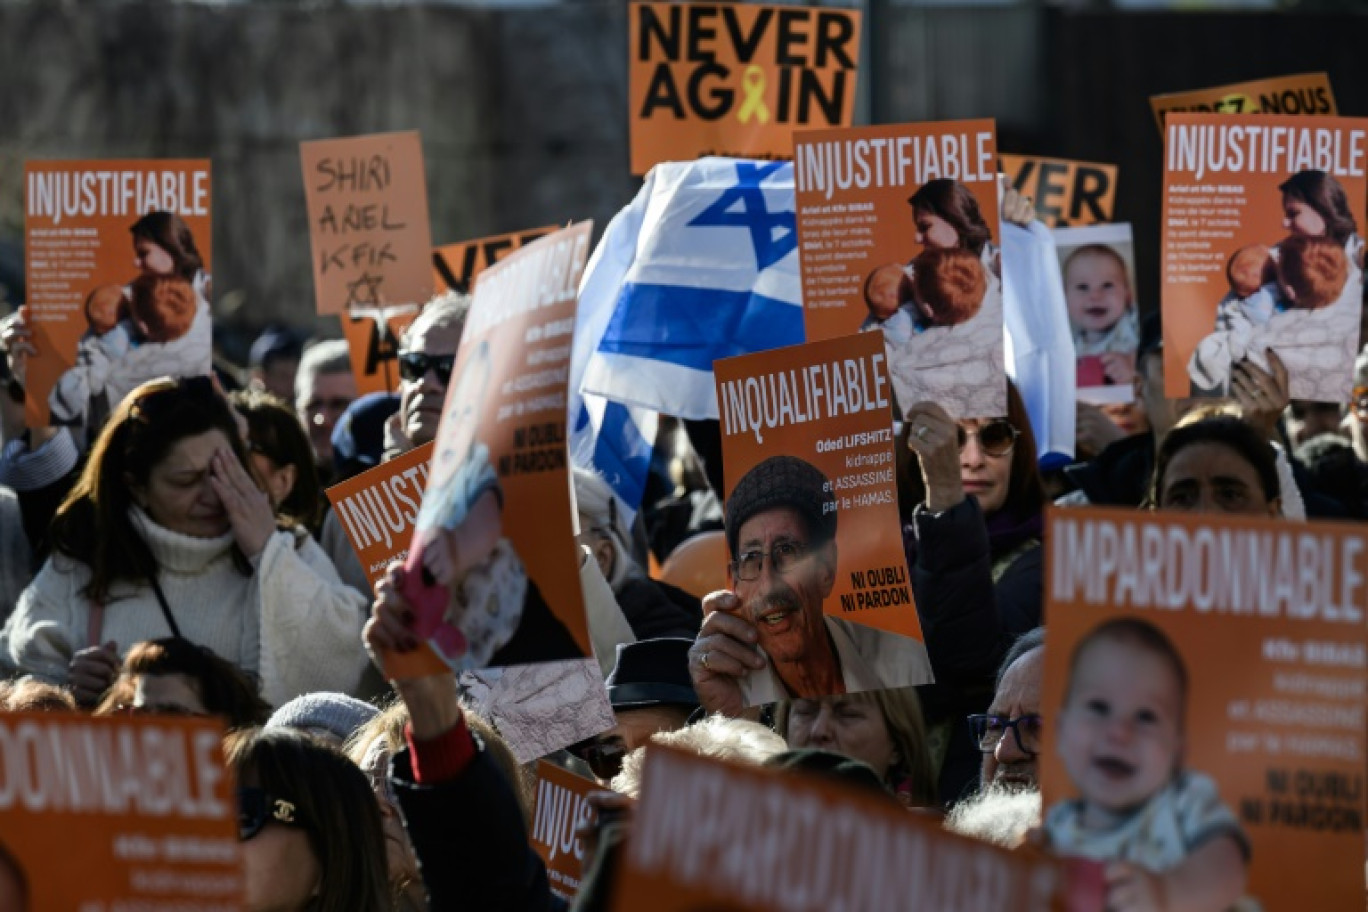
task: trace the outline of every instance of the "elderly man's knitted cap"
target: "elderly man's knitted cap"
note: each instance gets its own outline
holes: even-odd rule
[[[288,702],[275,711],[266,723],[265,728],[289,728],[312,734],[323,732],[333,735],[340,741],[346,740],[380,712],[375,706],[341,693],[327,692],[317,692],[303,695]]]
[[[738,540],[741,527],[751,517],[775,507],[790,507],[803,516],[807,523],[813,543],[827,542],[835,537],[837,524],[834,500],[829,481],[818,468],[803,460],[789,455],[777,455],[764,460],[744,475],[735,487],[725,505],[725,527],[728,546],[734,560],[738,552]]]

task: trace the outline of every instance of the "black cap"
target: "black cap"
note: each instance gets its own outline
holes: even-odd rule
[[[816,542],[830,541],[835,537],[837,522],[830,482],[822,472],[810,463],[791,455],[777,455],[762,461],[745,474],[737,484],[725,504],[725,529],[728,546],[733,559],[737,554],[740,527],[752,516],[776,507],[791,507],[806,519],[810,533]]]
[[[302,356],[303,343],[293,332],[285,328],[274,327],[266,329],[254,341],[250,349],[249,358],[250,367],[261,368],[270,360],[280,357],[288,357],[298,361]]]
[[[763,766],[779,769],[809,772],[879,793],[886,798],[892,794],[874,769],[868,765],[845,755],[813,748],[801,748],[780,752],[764,761]]]
[[[338,420],[331,437],[334,467],[340,478],[347,478],[380,464],[384,450],[384,424],[399,409],[401,397],[397,394],[378,392],[363,396],[353,401]]]
[[[645,708],[662,705],[676,705],[692,708],[700,705],[688,671],[688,651],[694,641],[686,638],[655,638],[617,645],[616,664],[605,681],[610,703],[614,710]]]

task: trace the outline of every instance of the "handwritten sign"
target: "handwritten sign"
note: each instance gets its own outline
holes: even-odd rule
[[[557,226],[553,225],[529,230],[491,236],[440,246],[433,251],[434,283],[438,292],[453,290],[468,292],[473,288],[474,281],[482,271],[521,247],[557,230]]]
[[[793,129],[850,125],[855,99],[860,23],[858,11],[703,2],[699,3],[631,3],[629,10],[629,91],[632,173],[642,175],[658,162],[685,160],[707,155],[790,159]]]
[[[1118,171],[1115,165],[1003,153],[999,157],[1000,165],[1016,190],[1033,198],[1037,217],[1049,227],[1078,226],[1112,222]]]
[[[323,314],[345,314],[355,309],[424,303],[431,297],[433,286],[430,260],[431,242],[420,136],[416,131],[304,142],[300,146],[309,221],[317,311]]]

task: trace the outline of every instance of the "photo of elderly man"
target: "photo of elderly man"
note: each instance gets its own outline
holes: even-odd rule
[[[711,711],[738,712],[745,707],[787,698],[809,698],[930,683],[933,675],[923,642],[826,614],[824,608],[837,580],[838,516],[830,482],[816,466],[796,457],[781,454],[762,461],[741,478],[725,504],[725,531],[732,560],[728,571],[732,589],[711,594],[704,600],[705,620],[690,653],[690,671],[702,704]]]

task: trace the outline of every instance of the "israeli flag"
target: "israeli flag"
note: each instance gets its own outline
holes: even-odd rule
[[[581,284],[571,370],[570,426],[572,460],[601,471],[629,512],[638,509],[648,472],[658,413],[694,419],[718,418],[712,363],[716,359],[804,342],[791,163],[707,158],[698,161],[660,164],[651,170],[636,198],[613,219],[587,265]]]
[[[804,342],[792,163],[706,158],[697,161],[656,165],[634,202],[615,219],[590,263],[581,287],[581,312],[599,309],[606,298],[610,312],[587,360],[581,389],[625,404],[691,419],[718,418],[712,366],[714,360]]]

